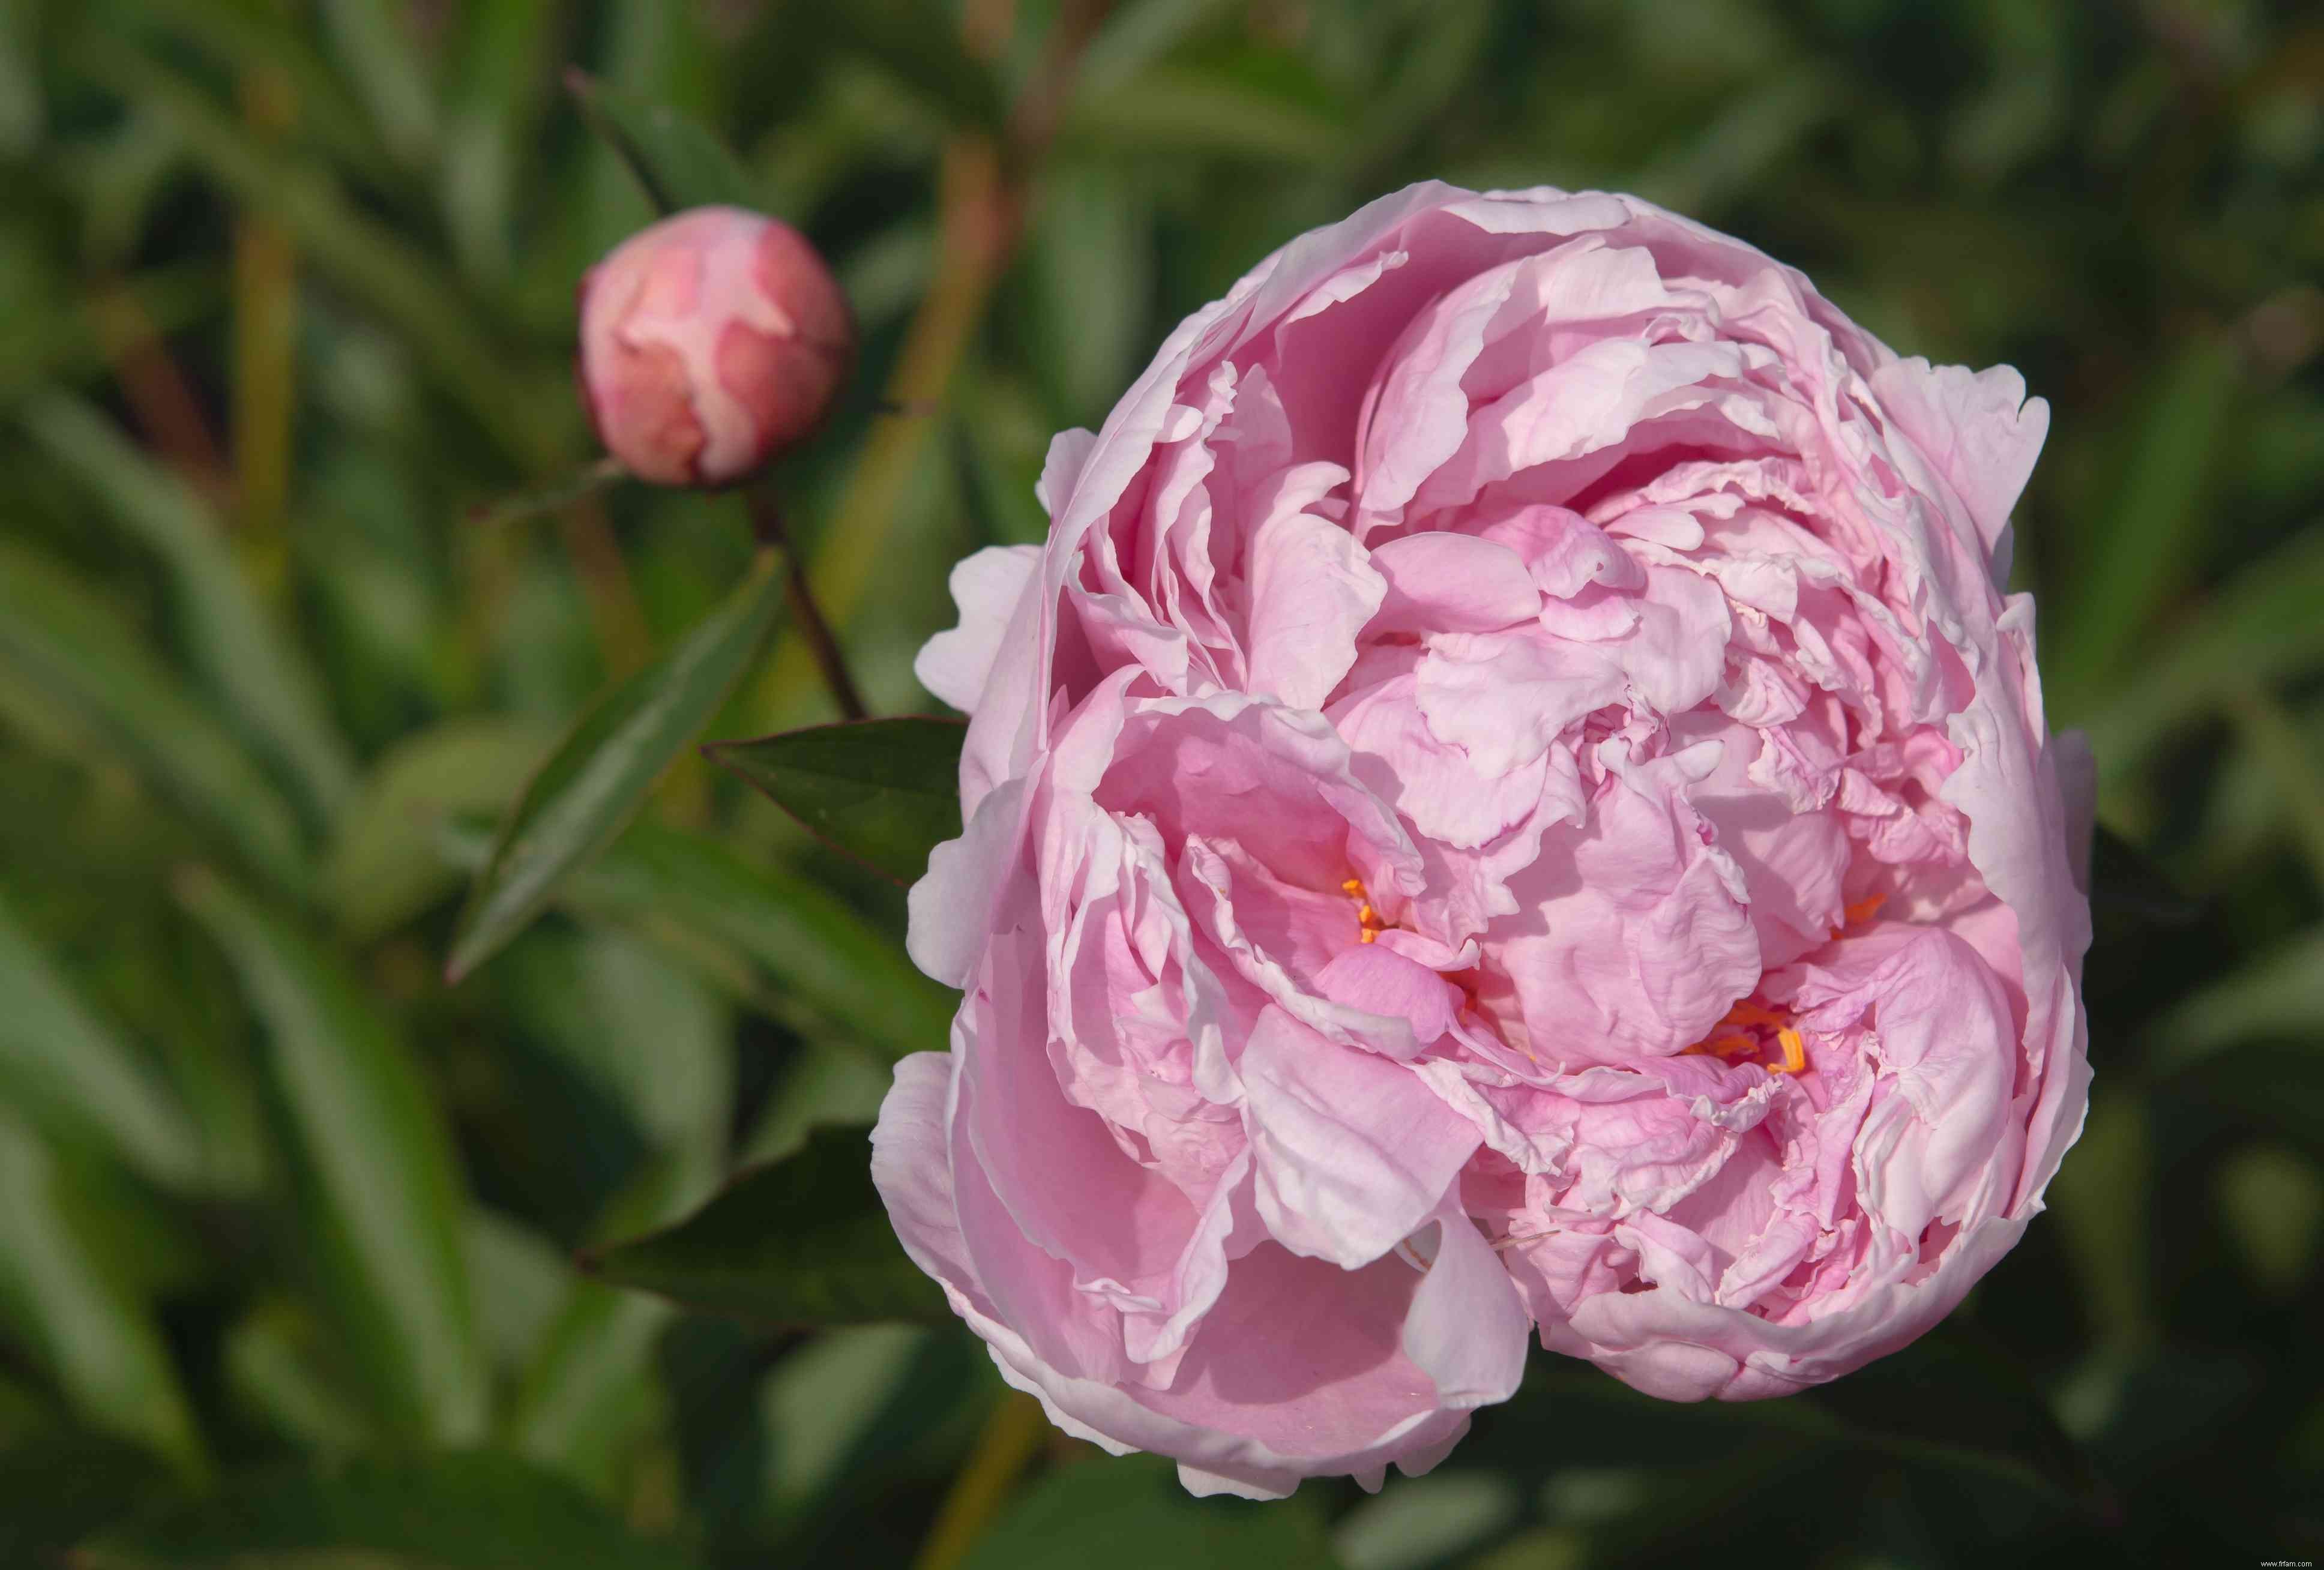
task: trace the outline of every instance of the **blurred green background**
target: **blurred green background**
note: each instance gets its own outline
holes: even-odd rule
[[[1538,1566],[1702,1561],[1851,1566],[2313,1557],[2324,1528],[2324,16],[2258,0],[1642,0],[1498,5],[1444,0],[8,0],[0,20],[0,1564],[166,1567],[782,1565]],[[632,833],[465,984],[440,981],[466,868],[562,727],[719,602],[751,558],[740,501],[609,489],[527,516],[478,511],[594,457],[567,383],[577,274],[652,211],[562,87],[574,65],[634,101],[678,106],[738,150],[768,208],[808,230],[843,276],[867,345],[842,417],[779,479],[874,707],[929,709],[908,670],[960,554],[1041,532],[1031,486],[1053,429],[1097,422],[1169,328],[1283,240],[1411,179],[1632,189],[1763,245],[1905,354],[2017,367],[2054,408],[2051,443],[2019,515],[2018,577],[2037,592],[2052,721],[2091,730],[2104,784],[2089,1007],[2097,1100],[2045,1218],[1938,1336],[1818,1395],[1747,1408],[1663,1407],[1537,1353],[1532,1385],[1427,1479],[1310,1484],[1280,1507],[1185,1500],[1161,1467],[1049,1436],[954,1325],[770,1330],[582,1279],[573,1251],[688,1209],[731,1169],[872,1113],[896,1054],[940,1045],[949,997],[900,961],[901,898],[687,752]],[[706,733],[742,736],[829,716],[808,662],[783,634]]]

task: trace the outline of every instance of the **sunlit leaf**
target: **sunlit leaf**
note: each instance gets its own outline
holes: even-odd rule
[[[698,1212],[673,1227],[606,1247],[586,1257],[587,1267],[607,1282],[659,1293],[687,1306],[778,1325],[814,1325],[940,1317],[945,1310],[942,1291],[905,1255],[871,1177],[868,1131],[862,1128],[816,1128],[795,1155],[743,1172]]]
[[[263,1067],[291,1166],[303,1247],[344,1345],[383,1417],[438,1441],[456,1443],[480,1436],[484,1419],[484,1374],[461,1241],[464,1196],[441,1111],[392,1026],[337,961],[281,918],[256,905],[217,878],[198,873],[180,880],[180,896],[226,954],[266,1031]]]
[[[752,782],[820,837],[899,882],[914,882],[925,872],[931,849],[962,832],[957,780],[964,725],[948,720],[908,716],[817,726],[743,742],[717,743],[705,749],[710,756]]]
[[[779,574],[771,553],[762,551],[750,576],[724,604],[654,662],[613,687],[593,702],[540,770],[501,827],[490,860],[475,882],[454,939],[447,973],[456,981],[526,926],[550,898],[559,879],[604,847],[634,813],[671,759],[718,709],[763,640],[780,603]]]

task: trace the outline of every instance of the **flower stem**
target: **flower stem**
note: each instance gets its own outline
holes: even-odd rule
[[[795,632],[811,653],[825,684],[844,717],[852,721],[866,718],[869,712],[849,672],[842,651],[812,594],[805,563],[792,544],[770,483],[762,477],[751,483],[745,490],[756,539],[781,552],[787,568],[786,588]]]
[[[1047,1423],[1041,1408],[1034,1399],[1012,1389],[1006,1394],[983,1427],[968,1459],[946,1495],[914,1563],[913,1570],[949,1570],[964,1558],[999,1510],[1017,1475],[1037,1450]]]

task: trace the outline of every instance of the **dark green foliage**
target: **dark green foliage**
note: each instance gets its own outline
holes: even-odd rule
[[[817,585],[874,713],[926,711],[911,653],[952,618],[945,570],[970,550],[1040,538],[1033,487],[1052,431],[1098,422],[1172,326],[1292,236],[1410,180],[1632,189],[1766,246],[1904,354],[2017,367],[2053,408],[2050,444],[2015,520],[2015,583],[2038,596],[2048,718],[2089,731],[2100,785],[2088,988],[2096,1086],[2090,1122],[2024,1242],[1934,1336],[1825,1390],[1783,1403],[1682,1408],[1552,1357],[1429,1478],[1309,1485],[1286,1507],[1185,1497],[1164,1465],[1046,1438],[965,1563],[1370,1566],[2171,1565],[2310,1556],[2324,1534],[2324,31],[2296,5],[1632,0],[1043,0],[680,5],[663,0],[15,0],[0,25],[0,1564],[108,1565],[898,1565],[918,1551],[1002,1390],[886,1229],[861,1132],[899,1056],[945,1048],[953,998],[903,956],[903,891],[957,822],[958,725],[919,718],[840,727],[796,650],[737,501],[609,482],[571,392],[574,286],[587,265],[667,207],[744,200],[797,224],[828,254],[861,322],[862,369],[826,430],[771,477]],[[945,228],[945,203],[993,173],[1012,183],[982,229]],[[875,450],[882,503],[837,531]],[[882,406],[902,365],[933,403]],[[982,244],[1009,248],[989,291],[973,278]]]

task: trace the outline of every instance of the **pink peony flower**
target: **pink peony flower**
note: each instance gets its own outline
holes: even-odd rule
[[[579,290],[580,337],[577,373],[586,408],[602,442],[632,474],[658,485],[721,485],[735,482],[814,432],[827,413],[853,357],[853,326],[844,298],[812,245],[788,225],[738,208],[707,206],[675,215],[635,234],[585,275]]]
[[[1108,1447],[1170,1454],[1194,1490],[1280,1495],[1305,1475],[1425,1470],[1518,1381],[1531,1336],[1670,1399],[1778,1396],[1838,1376],[1924,1332],[2017,1240],[2081,1122],[2089,1076],[2078,986],[2089,919],[2069,849],[2088,829],[2058,782],[2084,773],[2044,730],[2028,599],[2005,594],[2009,515],[2047,425],[2017,374],[1903,361],[1757,250],[1631,198],[1417,186],[1296,241],[1176,331],[1099,432],[1059,436],[1041,485],[1049,543],[978,554],[954,573],[962,621],[924,650],[921,679],[972,716],[961,774],[968,826],[912,891],[911,948],[924,969],[965,991],[950,1051],[905,1061],[875,1135],[874,1169],[905,1245],[1059,1427]]]

